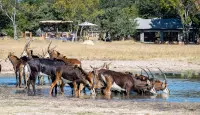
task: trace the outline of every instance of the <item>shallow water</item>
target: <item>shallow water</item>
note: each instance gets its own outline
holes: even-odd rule
[[[172,78],[168,79],[168,86],[170,90],[170,95],[165,94],[161,92],[159,92],[159,94],[155,96],[145,96],[137,95],[136,93],[132,93],[129,97],[124,96],[120,94],[118,94],[112,93],[111,99],[114,100],[118,101],[120,100],[139,101],[137,102],[143,101],[148,102],[200,102],[200,80],[191,79],[193,80],[185,79],[170,79]],[[7,86],[15,86],[15,77],[0,77],[0,85]],[[48,81],[46,76],[45,78],[46,88],[38,88],[42,86],[36,86],[38,96],[48,96],[49,87]],[[82,94],[84,95],[79,98],[94,99],[108,99],[108,97],[104,97],[104,96],[99,94],[95,97],[90,96],[90,93],[88,89],[86,89],[86,94]],[[72,92],[71,88],[69,86],[65,86],[64,92],[65,90],[65,96],[70,97],[72,97],[71,91]],[[27,93],[23,90],[17,90],[17,87],[16,90],[11,91],[11,93],[17,94],[22,93]]]

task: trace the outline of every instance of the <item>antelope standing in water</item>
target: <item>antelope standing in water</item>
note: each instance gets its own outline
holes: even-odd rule
[[[16,78],[16,88],[17,86],[21,87],[22,83],[23,69],[24,65],[22,64],[20,59],[16,56],[15,56],[13,52],[11,54],[11,51],[8,55],[7,59],[6,57],[6,62],[8,58],[9,59],[11,63],[12,63]]]

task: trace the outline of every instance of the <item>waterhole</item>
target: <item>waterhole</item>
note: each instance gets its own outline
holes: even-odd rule
[[[110,96],[109,99],[114,100],[120,101],[121,100],[141,101],[158,102],[200,102],[200,80],[196,79],[184,79],[170,78],[168,79],[167,80],[169,90],[170,88],[170,93],[169,95],[162,92],[163,91],[158,92],[158,95],[147,96],[143,95],[145,96],[138,95],[135,93],[134,92],[129,96],[128,97],[118,93],[114,93],[113,91],[111,98]],[[41,86],[40,85],[36,85],[37,92],[36,96],[49,96],[48,92],[50,87],[50,85],[48,82],[47,77],[45,77],[44,82],[45,80],[45,85]],[[16,82],[15,77],[11,76],[12,77],[0,77],[0,86],[3,87],[1,86],[15,87]],[[94,99],[108,99],[108,98],[103,95],[99,94],[98,94],[95,96],[90,96],[90,92],[87,88],[86,90],[86,94],[82,93],[82,96],[79,98]],[[72,97],[72,90],[67,84],[64,88],[64,96],[68,97]],[[13,88],[13,90],[9,92],[13,94],[25,94],[28,93],[24,90],[17,88]],[[58,92],[58,96],[62,94],[59,94]]]

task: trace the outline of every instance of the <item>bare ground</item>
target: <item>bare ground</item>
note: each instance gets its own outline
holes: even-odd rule
[[[154,114],[163,115],[175,114],[178,115],[199,115],[200,113],[200,103],[189,103],[183,102],[185,103],[153,102],[136,102],[133,100],[108,100],[104,99],[104,100],[89,99],[69,97],[61,96],[61,95],[57,97],[39,96],[41,95],[33,96],[29,96],[28,97],[26,93],[22,93],[16,94],[10,92],[13,90],[17,90],[13,87],[1,86],[0,89],[0,108],[1,112],[0,114],[4,115],[11,114],[17,114],[40,115],[45,114],[50,115],[59,114],[57,115],[66,114],[81,114],[79,115],[89,114],[93,115],[94,114],[100,115],[121,114],[126,114],[131,115],[129,114],[144,115],[156,115]],[[22,89],[17,89],[18,90],[24,90]]]
[[[18,115],[25,114],[36,115],[49,114],[47,115],[62,114],[81,114],[79,115],[89,114],[93,115],[94,114],[102,115],[106,114],[126,114],[131,115],[129,114],[144,115],[156,115],[154,114],[163,115],[175,114],[178,115],[200,115],[200,103],[193,103],[185,102],[181,103],[163,102],[136,102],[133,100],[114,100],[102,99],[102,100],[78,98],[62,96],[54,97],[37,95],[35,96],[29,96],[25,93],[20,93],[16,94],[11,92],[14,90],[23,90],[23,88],[15,88],[14,86],[10,87],[6,86],[0,86],[0,114],[5,115],[9,114]],[[96,61],[83,60],[82,62],[84,70],[91,71],[90,65],[97,67],[102,65],[105,62],[112,62],[111,69],[119,71],[137,71],[141,70],[136,66],[149,67],[153,70],[157,71],[156,67],[160,67],[162,69],[166,72],[171,72],[191,70],[198,71],[200,70],[199,64],[190,63],[182,61],[160,60],[137,61],[102,61],[94,60]],[[2,73],[13,73],[12,65],[8,62],[1,61],[2,67]]]

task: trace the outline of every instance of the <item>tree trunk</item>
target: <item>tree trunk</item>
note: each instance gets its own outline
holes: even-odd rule
[[[80,36],[83,40],[84,41],[83,35],[82,30],[83,32],[83,26],[81,26],[80,35]]]
[[[17,36],[17,25],[15,24],[13,24],[14,35],[14,39],[17,40],[18,39]]]
[[[77,35],[78,37],[78,33],[79,25],[76,29],[75,36],[73,41],[74,43],[74,39],[76,41],[78,41]]]

